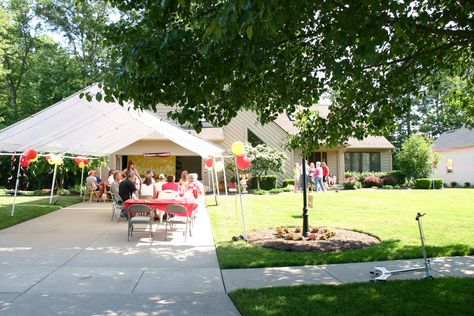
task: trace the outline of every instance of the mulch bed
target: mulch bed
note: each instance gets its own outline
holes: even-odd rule
[[[366,234],[349,230],[329,228],[330,230],[335,232],[336,235],[327,240],[301,240],[297,241],[293,240],[286,240],[282,238],[278,238],[274,230],[267,230],[248,232],[248,242],[256,246],[288,251],[305,252],[339,252],[343,251],[363,248],[374,245],[379,244],[380,240],[373,236]]]

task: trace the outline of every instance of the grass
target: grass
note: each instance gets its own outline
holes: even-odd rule
[[[257,290],[243,289],[230,293],[231,298],[243,316],[260,315],[374,315],[472,315],[474,296],[474,279],[470,278],[463,279],[445,278],[432,280],[404,281],[392,281],[380,284],[364,283],[357,283],[341,285],[322,285],[266,288]]]
[[[382,242],[378,245],[353,251],[326,253],[302,253],[282,251],[252,246],[242,241],[236,242],[229,241],[233,235],[239,235],[243,232],[240,216],[240,210],[236,211],[236,200],[234,196],[221,197],[221,205],[210,207],[210,216],[220,264],[222,268],[241,268],[300,265],[419,258],[421,254],[418,229],[415,219],[416,212],[427,212],[423,222],[426,238],[428,255],[432,257],[439,256],[469,255],[474,253],[474,210],[474,191],[463,189],[445,189],[436,191],[424,190],[366,190],[334,192],[315,194],[315,208],[309,211],[310,225],[324,226],[357,230],[377,236]],[[277,195],[244,195],[243,202],[246,213],[247,230],[267,229],[279,226],[302,226],[302,194],[282,193]]]
[[[78,196],[61,196],[55,205],[49,205],[49,197],[39,196],[17,196],[16,201],[15,214],[11,217],[11,211],[13,200],[13,196],[0,196],[0,230],[17,224],[43,215],[67,206],[81,202],[82,198]]]

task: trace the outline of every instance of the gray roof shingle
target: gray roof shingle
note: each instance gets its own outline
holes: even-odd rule
[[[432,149],[443,149],[450,148],[467,147],[474,146],[474,129],[471,129],[464,127],[458,129],[441,134],[438,138],[433,144]]]

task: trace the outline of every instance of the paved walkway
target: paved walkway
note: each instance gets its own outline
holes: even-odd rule
[[[159,226],[152,245],[143,233],[137,233],[134,241],[127,242],[126,221],[118,223],[110,221],[111,204],[83,203],[66,208],[4,230],[0,231],[0,315],[128,315],[133,314],[148,315],[239,315],[225,291],[206,212],[198,215],[193,237],[185,244],[182,232],[175,232],[163,242],[164,224]]]
[[[338,264],[334,264],[315,266],[276,267],[268,268],[246,269],[230,269],[222,270],[227,293],[233,291],[239,288],[256,288],[282,286],[290,286],[308,284],[339,284],[357,282],[369,282],[372,278],[369,272],[376,266],[386,267],[390,270],[423,266],[423,260],[416,259],[414,260],[404,260],[373,262]],[[474,277],[474,256],[468,256],[464,257],[451,257],[435,258],[431,259],[432,274],[435,278],[451,276],[452,277]],[[422,279],[425,274],[424,272],[412,272],[393,276],[392,275],[391,280],[402,279]]]
[[[226,293],[239,288],[256,288],[272,286],[286,286],[306,284],[335,284],[370,281],[369,271],[375,266],[384,266],[390,269],[420,265],[422,260],[410,260],[313,266],[248,269],[220,270],[208,218],[205,212],[199,213],[192,238],[185,243],[182,231],[175,231],[168,235],[168,241],[164,241],[164,223],[154,228],[158,229],[152,243],[141,233],[137,233],[133,241],[127,242],[126,221],[118,223],[110,221],[111,204],[81,203],[0,231],[0,314],[5,315],[223,315],[238,315],[238,312]],[[474,256],[438,258],[431,261],[435,277],[453,276],[474,277]],[[422,272],[399,275],[393,278],[422,278]]]

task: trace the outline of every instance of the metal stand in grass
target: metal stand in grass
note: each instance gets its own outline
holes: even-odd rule
[[[238,195],[239,195],[240,202],[240,206],[242,219],[244,234],[239,236],[233,236],[231,240],[236,241],[240,239],[247,241],[247,233],[245,217],[244,208],[243,210],[242,194],[240,184],[241,183],[237,182]],[[236,172],[236,178],[239,179],[240,179],[239,170],[238,166],[236,165],[235,164]]]
[[[424,261],[424,267],[411,268],[395,270],[389,270],[384,267],[375,267],[374,271],[369,272],[376,277],[370,281],[377,282],[385,281],[393,275],[410,272],[421,271],[425,271],[424,279],[433,279],[431,272],[430,260],[427,258],[427,254],[425,248],[425,239],[422,224],[422,217],[426,214],[417,213],[416,218],[418,225],[421,243],[422,252]]]

